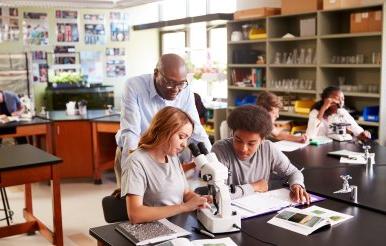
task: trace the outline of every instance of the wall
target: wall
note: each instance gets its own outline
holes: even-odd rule
[[[237,0],[236,3],[236,9],[239,10],[247,9],[251,8],[268,7],[281,7],[281,0]]]
[[[120,108],[120,102],[122,85],[129,77],[144,73],[152,73],[159,56],[159,41],[158,30],[136,31],[131,31],[129,41],[123,42],[111,42],[110,37],[109,12],[114,11],[122,11],[130,13],[130,21],[134,20],[138,23],[141,16],[147,15],[149,9],[154,9],[153,5],[146,6],[132,8],[123,10],[119,9],[103,10],[105,9],[89,9],[49,8],[19,7],[19,17],[23,16],[23,12],[42,12],[48,14],[49,32],[49,45],[45,46],[25,47],[22,34],[20,40],[16,42],[6,42],[0,43],[0,53],[15,53],[26,52],[36,50],[43,50],[49,52],[53,52],[54,46],[65,44],[55,42],[56,36],[55,10],[78,10],[78,26],[80,38],[79,42],[75,44],[76,51],[99,51],[105,54],[105,49],[111,47],[124,47],[126,50],[126,76],[118,78],[107,78],[105,74],[103,83],[109,85],[114,85],[115,97],[115,104],[116,108]],[[84,40],[84,29],[83,14],[105,14],[105,31],[107,36],[105,45],[85,45]],[[43,104],[43,99],[44,91],[46,87],[46,83],[36,83],[32,86],[34,91],[36,107],[38,111]],[[19,18],[19,27],[22,32],[22,18]],[[105,70],[105,60],[103,60],[103,65]]]

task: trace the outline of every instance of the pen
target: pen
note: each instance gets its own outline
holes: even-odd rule
[[[300,171],[301,173],[304,169],[304,167],[300,169]]]
[[[207,231],[196,227],[191,227],[196,231],[194,232],[200,233],[209,237],[214,238],[215,238],[215,235]]]

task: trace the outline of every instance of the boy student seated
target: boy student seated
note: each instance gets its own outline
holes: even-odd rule
[[[168,106],[160,110],[153,118],[148,129],[144,133],[139,141],[139,147],[127,158],[127,162],[122,167],[122,178],[121,195],[126,197],[127,210],[129,218],[132,223],[140,223],[153,221],[173,216],[184,212],[193,211],[200,207],[204,207],[211,198],[210,196],[200,196],[189,189],[186,179],[177,155],[187,146],[187,143],[192,134],[194,122],[187,113],[177,108]]]
[[[232,199],[253,194],[255,192],[266,192],[268,189],[268,183],[271,172],[274,171],[280,176],[287,177],[291,192],[290,193],[291,199],[296,202],[309,203],[310,197],[304,187],[304,179],[302,174],[296,167],[292,165],[287,157],[279,150],[275,148],[274,144],[270,141],[265,139],[271,133],[272,125],[270,114],[263,107],[250,105],[240,107],[233,110],[230,114],[227,120],[229,126],[233,133],[233,137],[216,142],[211,149],[217,156],[220,162],[227,166],[231,173],[229,183],[236,185],[236,193],[232,194]]]
[[[264,91],[260,93],[259,93],[256,104],[264,108],[268,111],[271,116],[271,118],[273,126],[272,130],[271,135],[272,138],[278,140],[284,140],[303,143],[306,142],[307,138],[306,135],[296,136],[289,133],[281,130],[275,127],[274,124],[277,119],[279,116],[279,111],[282,107],[283,106],[281,101],[279,97],[278,96],[274,94],[269,92]]]
[[[324,89],[321,95],[321,100],[315,103],[312,107],[310,112],[309,117],[306,135],[310,138],[317,136],[327,136],[332,131],[330,127],[333,123],[339,121],[343,121],[350,124],[352,124],[346,128],[355,136],[360,140],[365,141],[371,139],[371,134],[358,125],[357,123],[347,110],[343,108],[344,106],[344,95],[340,88],[331,86]]]

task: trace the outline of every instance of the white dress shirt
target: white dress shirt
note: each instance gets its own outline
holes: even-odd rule
[[[343,118],[344,123],[352,124],[346,128],[351,131],[355,137],[362,133],[364,129],[358,125],[354,118],[350,115],[348,111],[341,107],[337,113],[331,115],[326,119],[319,120],[317,117],[319,112],[317,109],[314,109],[310,112],[309,117],[306,135],[310,139],[317,136],[327,136],[332,133],[333,133],[333,129],[329,127],[333,124],[332,123],[336,122],[339,113],[342,120]]]

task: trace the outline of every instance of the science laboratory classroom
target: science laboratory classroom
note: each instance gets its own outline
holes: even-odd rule
[[[386,127],[386,83],[386,51],[386,22],[383,16],[386,0],[0,0],[0,245],[60,245],[78,246],[101,245],[245,245],[386,245]]]

